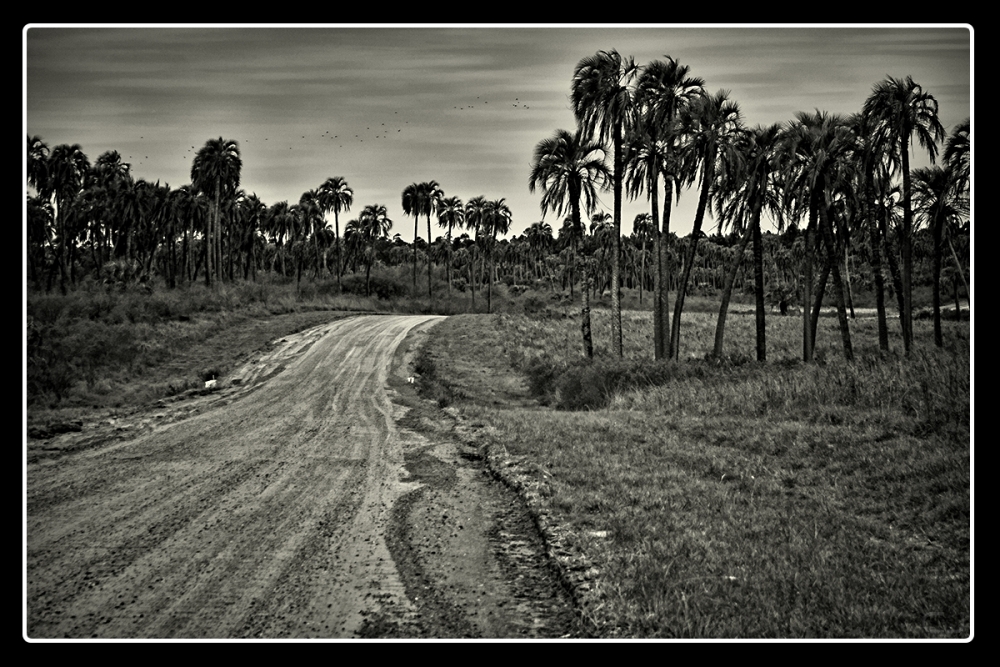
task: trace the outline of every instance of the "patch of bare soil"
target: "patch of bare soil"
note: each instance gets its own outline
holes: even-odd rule
[[[392,399],[400,408],[397,424],[412,435],[405,454],[406,481],[419,485],[395,503],[387,543],[409,598],[419,613],[405,618],[390,607],[366,619],[362,637],[513,638],[562,638],[587,636],[571,597],[521,496],[488,470],[482,449],[468,443],[456,429],[461,427],[456,417],[417,395],[415,384],[411,384],[413,352],[433,330],[415,330],[398,350],[394,372],[389,381]]]
[[[486,472],[482,451],[456,436],[456,419],[419,397],[407,379],[412,352],[431,331],[426,318],[383,317],[331,322],[290,335],[262,349],[208,392],[198,392],[117,418],[105,418],[27,446],[27,638],[349,638],[353,637],[472,638],[583,637],[572,603],[520,496]]]

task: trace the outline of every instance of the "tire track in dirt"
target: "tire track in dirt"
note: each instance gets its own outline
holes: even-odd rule
[[[140,436],[31,464],[27,468],[27,637],[352,637],[366,614],[390,602],[405,614],[410,607],[384,541],[393,501],[414,485],[400,482],[404,457],[384,387],[392,353],[410,329],[435,319],[427,316],[371,316],[336,321],[301,345],[296,356],[283,357],[284,372],[218,400],[199,414],[153,428]]]

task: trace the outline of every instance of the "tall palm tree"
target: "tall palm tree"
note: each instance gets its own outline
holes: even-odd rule
[[[777,178],[779,173],[776,151],[782,130],[778,124],[765,127],[759,126],[744,133],[738,145],[738,168],[727,173],[720,180],[719,188],[721,196],[715,203],[721,230],[726,222],[743,231],[743,237],[727,274],[717,323],[713,355],[717,360],[722,358],[726,317],[735,278],[746,248],[752,239],[755,291],[756,352],[758,361],[766,361],[766,338],[764,296],[763,246],[760,225],[762,211],[766,209],[781,222],[780,185]]]
[[[28,184],[36,190],[36,194],[41,195],[48,184],[48,160],[50,153],[49,146],[38,136],[27,135],[26,174]]]
[[[582,236],[581,207],[581,196],[583,200],[583,208],[589,213],[593,211],[598,198],[597,191],[605,188],[611,174],[606,164],[606,151],[600,144],[587,140],[579,128],[575,134],[559,129],[551,138],[539,142],[535,148],[529,176],[529,191],[533,193],[540,186],[543,193],[540,205],[543,216],[550,210],[561,216],[568,207],[574,231],[571,244],[572,258],[576,257],[577,239]],[[589,329],[589,307],[583,306],[584,328]],[[587,349],[588,356],[592,356],[592,349]],[[570,284],[572,293],[572,275]]]
[[[57,252],[57,261],[60,274],[60,288],[63,294],[67,293],[66,281],[69,277],[68,259],[69,247],[72,241],[68,222],[73,204],[84,185],[84,178],[90,167],[89,160],[79,144],[63,144],[53,148],[46,165],[47,176],[45,189],[51,196],[55,212]]]
[[[624,58],[616,50],[601,51],[578,62],[575,68],[571,86],[571,101],[574,113],[585,136],[595,136],[603,144],[611,143],[613,147],[614,239],[612,255],[612,349],[619,357],[623,356],[620,289],[621,215],[624,168],[624,132],[631,122],[634,109],[632,84],[639,70],[632,57]]]
[[[856,150],[859,160],[857,196],[859,200],[861,220],[868,233],[868,249],[872,270],[876,301],[876,317],[880,350],[889,351],[888,331],[885,302],[885,286],[880,249],[882,245],[877,219],[875,202],[883,183],[887,183],[889,179],[889,168],[884,158],[885,152],[879,144],[879,136],[870,129],[870,119],[863,114],[857,113],[849,117],[858,144]]]
[[[294,230],[294,220],[287,201],[280,201],[270,206],[267,211],[266,216],[265,228],[271,236],[276,246],[276,251],[272,261],[271,271],[274,271],[276,263],[280,258],[282,278],[287,275],[285,261],[287,252],[285,240]]]
[[[357,230],[365,241],[366,251],[366,296],[370,296],[370,273],[372,264],[374,260],[376,242],[380,239],[387,238],[393,223],[388,217],[386,206],[376,204],[365,206],[357,221]]]
[[[50,201],[39,195],[34,196],[28,195],[27,200],[26,218],[28,275],[30,281],[37,283],[44,268],[46,248],[51,243],[53,213]]]
[[[729,91],[721,90],[714,95],[700,94],[693,100],[685,117],[690,125],[688,131],[691,141],[690,149],[696,154],[701,164],[701,188],[683,272],[675,302],[668,357],[676,359],[679,355],[681,317],[691,272],[693,267],[705,213],[711,203],[719,173],[731,169],[737,163],[735,147],[743,132],[742,117],[738,104],[729,99]]]
[[[971,171],[971,128],[970,119],[966,118],[954,128],[948,138],[943,155],[944,164],[955,174],[956,184],[963,208],[967,210],[970,205]],[[967,295],[971,295],[964,271],[959,262],[952,243],[951,226],[945,236],[955,263],[957,274],[964,285]]]
[[[210,139],[197,153],[192,164],[191,175],[192,185],[196,190],[212,196],[212,215],[208,218],[205,236],[206,246],[206,285],[211,286],[213,277],[222,277],[218,259],[222,257],[218,245],[221,239],[220,222],[221,201],[224,197],[227,201],[234,197],[239,186],[242,163],[238,142],[231,140],[219,139]]]
[[[319,241],[321,229],[325,228],[324,211],[321,191],[317,189],[305,191],[300,197],[299,204],[304,216],[305,234],[312,238],[314,250],[314,279],[320,275],[320,260]]]
[[[418,233],[419,217],[422,212],[422,201],[421,184],[417,183],[413,183],[405,187],[402,194],[402,207],[405,215],[412,215],[414,220],[413,265],[413,287],[415,293],[417,281],[417,239]]]
[[[900,248],[904,312],[900,313],[905,352],[909,355],[912,344],[912,244],[913,238],[912,184],[909,157],[911,139],[915,135],[918,143],[927,150],[930,161],[934,165],[937,149],[937,143],[944,140],[945,132],[938,118],[938,104],[935,98],[914,81],[910,75],[903,79],[888,77],[874,86],[872,92],[864,103],[862,112],[871,121],[874,131],[882,137],[887,150],[892,150],[898,158],[902,184],[902,198],[903,218],[898,237]]]
[[[452,290],[451,266],[452,262],[452,237],[454,228],[461,228],[464,221],[465,209],[462,200],[457,197],[442,198],[437,210],[439,225],[447,230],[446,243],[446,270],[449,298]]]
[[[540,268],[542,264],[544,256],[550,251],[554,243],[553,229],[549,223],[542,221],[532,223],[526,231],[525,236],[531,253],[533,269],[533,275],[536,280],[541,278],[541,274]]]
[[[917,218],[926,222],[932,231],[933,247],[932,294],[935,346],[943,347],[940,309],[941,305],[940,285],[943,251],[943,239],[944,231],[949,220],[960,217],[964,214],[961,192],[960,176],[949,167],[932,166],[915,169],[912,174],[914,193],[913,205]]]
[[[427,217],[428,245],[432,243],[431,216],[438,211],[444,196],[444,192],[436,181],[432,181],[421,184],[423,192],[423,212]],[[432,261],[428,253],[428,297],[433,299],[432,278]]]
[[[654,273],[654,356],[658,360],[667,356],[670,327],[668,277],[671,273],[666,242],[670,235],[670,216],[673,196],[680,196],[680,179],[687,180],[679,151],[681,147],[680,116],[696,97],[702,93],[704,82],[701,78],[690,76],[690,68],[667,55],[665,60],[652,61],[643,68],[636,82],[636,105],[638,109],[628,157],[629,191],[632,198],[645,191],[651,206],[650,214],[655,231],[653,237],[656,269]],[[662,222],[659,210],[659,179],[664,178],[664,196]]]
[[[640,265],[638,285],[639,285],[639,303],[642,304],[642,300],[646,273],[646,249],[648,241],[654,237],[658,231],[654,225],[651,213],[641,213],[636,215],[633,222],[633,235],[640,245]]]
[[[416,288],[417,244],[419,218],[422,214],[427,216],[427,223],[428,233],[427,244],[431,244],[431,214],[436,211],[438,205],[444,194],[437,182],[432,180],[427,182],[411,184],[404,189],[402,196],[402,206],[405,215],[413,215],[415,220],[413,258],[413,284]],[[428,281],[429,297],[432,297],[432,282],[431,263],[428,255]]]
[[[473,233],[472,254],[472,260],[469,265],[470,269],[470,283],[473,311],[475,307],[475,261],[480,243],[480,232],[486,230],[488,203],[484,196],[480,195],[471,199],[466,203],[464,221],[465,228]]]
[[[256,268],[255,245],[256,240],[266,215],[267,207],[254,193],[241,198],[239,202],[239,211],[241,250],[244,255],[244,279],[249,278],[252,272],[252,279],[256,282]]]
[[[341,289],[341,277],[342,271],[341,266],[340,243],[339,213],[343,211],[349,211],[353,201],[353,191],[349,186],[345,178],[340,176],[335,176],[327,179],[320,188],[320,199],[324,214],[332,211],[335,217],[334,236],[338,293]]]
[[[491,302],[494,267],[494,253],[497,237],[508,234],[512,220],[512,214],[504,198],[486,202],[483,226],[486,237],[487,244],[486,248],[490,266],[488,276],[487,312],[491,314]]]
[[[826,275],[832,272],[839,321],[845,356],[849,360],[853,358],[843,284],[837,259],[836,237],[832,224],[832,203],[836,189],[851,181],[857,168],[857,142],[849,119],[838,115],[817,111],[811,114],[800,112],[795,115],[796,120],[784,130],[781,150],[787,167],[783,176],[786,195],[792,192],[807,209],[810,221],[806,231],[806,271],[803,308],[804,360],[811,361],[814,347],[816,324],[821,304]],[[818,242],[825,250],[825,264],[810,315],[811,270],[809,265],[811,253],[810,234],[812,230],[818,231]]]

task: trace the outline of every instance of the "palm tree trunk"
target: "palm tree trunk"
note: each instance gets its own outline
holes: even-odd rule
[[[645,271],[645,239],[644,237],[641,244],[640,257],[640,265],[638,287],[639,285],[639,304],[642,305],[643,299],[643,294]]]
[[[971,292],[962,267],[953,246],[950,235],[947,240],[956,268],[959,277],[965,288],[966,293],[968,297],[971,297]]]
[[[206,218],[205,251],[206,255],[205,268],[205,278],[207,287],[211,287],[214,275],[213,270],[215,230],[214,228],[218,223],[218,218],[220,191],[220,185],[217,180],[215,186],[214,201],[212,210]]]
[[[679,344],[681,317],[689,281],[694,264],[699,237],[707,203],[708,194],[714,171],[714,158],[710,155],[705,158],[702,175],[702,186],[695,218],[691,235],[691,241],[689,246],[682,277],[678,289],[678,294],[675,300],[674,319],[670,342],[669,357],[676,360],[679,356]]]
[[[670,271],[668,249],[673,192],[673,182],[669,178],[665,180],[662,229],[658,229],[655,237],[656,269],[656,281],[654,285],[654,353],[656,359],[668,358],[668,338],[670,330],[669,289]],[[656,188],[653,188],[653,219],[654,227],[658,227],[658,213],[656,203]]]
[[[942,260],[942,242],[943,220],[935,220],[933,223],[933,241],[934,245],[933,260],[933,285],[932,289],[934,330],[935,345],[938,347],[943,347],[943,339],[940,308],[941,303],[940,286],[940,280]]]
[[[342,292],[341,277],[342,273],[340,247],[341,245],[339,231],[339,220],[338,213],[335,209],[335,241],[336,259],[337,279],[338,293]]]
[[[886,208],[882,219],[880,219],[880,228],[882,239],[882,246],[886,261],[889,266],[894,291],[897,303],[898,315],[900,322],[901,329],[903,328],[902,319],[904,308],[903,285],[899,267],[896,260],[896,256],[891,247],[888,223],[889,210]]]
[[[815,202],[810,208],[809,219],[805,233],[802,290],[803,352],[803,361],[808,362],[813,361],[814,339],[811,334],[810,315],[813,281],[814,238],[817,214]]]
[[[475,313],[475,245],[473,245],[470,255],[469,272],[469,277],[471,293],[472,309]]]
[[[585,267],[584,272],[584,282],[582,290],[583,306],[581,316],[581,328],[585,355],[588,359],[593,357],[593,351],[591,321],[590,310],[589,287],[589,276]]]
[[[766,361],[766,333],[763,270],[763,244],[760,226],[760,221],[762,201],[758,198],[754,205],[751,224],[751,231],[753,239],[754,272],[755,282],[755,317],[756,339],[756,354],[758,363]]]
[[[725,324],[734,284],[745,252],[753,236],[753,231],[749,226],[744,233],[734,260],[727,273],[723,289],[722,299],[716,329],[713,356],[717,360],[721,359],[724,345]]]
[[[810,345],[814,351],[817,337],[818,320],[821,314],[822,305],[825,295],[825,291],[830,273],[830,267],[827,256],[824,253],[823,258],[823,263],[819,278],[815,284],[813,305],[809,311],[809,327]]]
[[[430,248],[431,238],[431,219],[429,211],[427,217],[428,241],[428,254],[427,258],[428,264],[428,293],[429,299],[433,299],[432,284],[432,264]]]
[[[417,240],[419,221],[418,215],[414,212],[415,222],[414,234],[413,253],[413,285],[414,295],[415,295],[417,284]]]
[[[901,314],[901,320],[904,342],[904,353],[908,356],[911,350],[913,334],[912,329],[912,222],[911,199],[911,180],[909,170],[908,145],[908,136],[904,135],[901,138],[901,167],[903,186],[903,223],[899,238],[901,254],[901,272],[903,296],[903,310]]]
[[[853,352],[847,315],[845,292],[836,252],[834,235],[827,206],[823,205],[820,210],[821,228],[828,255],[828,259],[833,273],[835,296],[837,305],[838,317],[844,350],[845,358],[849,361],[853,360]]]
[[[614,236],[612,244],[611,295],[612,320],[611,324],[612,336],[612,352],[620,358],[623,357],[622,317],[621,308],[620,280],[621,268],[621,219],[622,197],[623,163],[622,147],[623,143],[622,132],[622,122],[620,118],[615,124],[614,133],[614,205],[613,220]]]
[[[849,265],[850,253],[849,255],[850,246],[849,242],[845,242],[844,259],[844,277],[846,294],[847,306],[849,310],[851,320],[856,319],[853,301],[853,294],[849,270]]]
[[[487,277],[488,283],[487,306],[487,313],[491,313],[491,299],[492,295],[493,273],[494,266],[492,240],[488,250],[489,260],[489,269]]]
[[[878,333],[880,350],[888,351],[889,347],[885,305],[884,280],[882,272],[881,255],[878,240],[878,234],[876,226],[873,220],[869,220],[868,229],[872,268],[875,288]]]

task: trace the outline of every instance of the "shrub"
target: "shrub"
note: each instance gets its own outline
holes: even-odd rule
[[[370,287],[372,295],[384,300],[395,298],[405,295],[408,291],[408,286],[389,276],[373,273],[370,279]],[[344,293],[362,296],[366,296],[366,281],[364,275],[355,274],[342,277],[342,289]]]

